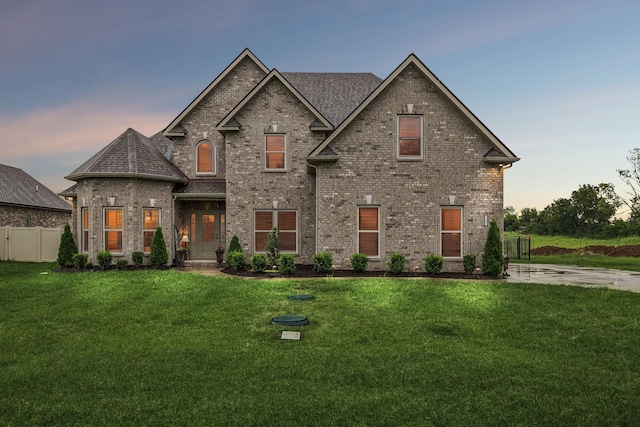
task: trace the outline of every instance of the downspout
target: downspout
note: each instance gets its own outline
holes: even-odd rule
[[[314,253],[318,255],[318,209],[318,170],[316,165],[313,165],[307,161],[307,165],[315,170],[315,207],[315,246]]]
[[[173,245],[173,253],[174,265],[177,265],[177,249],[178,243],[176,239],[176,234],[177,234],[176,230],[175,221],[176,216],[175,211],[175,202],[177,198],[176,194],[172,195],[172,239],[174,244]]]

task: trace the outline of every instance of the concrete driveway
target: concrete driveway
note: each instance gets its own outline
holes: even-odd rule
[[[511,263],[507,272],[511,275],[507,278],[510,282],[529,283],[537,283],[559,285],[570,285],[588,287],[604,287],[612,289],[636,292],[640,292],[640,272],[635,272],[609,269],[556,265],[534,264],[517,264]]]

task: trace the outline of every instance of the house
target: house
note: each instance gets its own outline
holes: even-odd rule
[[[519,159],[412,53],[384,81],[371,73],[287,73],[268,68],[247,48],[226,68],[161,132],[148,138],[130,128],[67,177],[78,184],[67,192],[74,197],[75,236],[79,236],[79,247],[92,256],[104,249],[128,259],[133,251],[149,251],[154,230],[161,225],[171,255],[182,242],[189,242],[191,259],[209,259],[236,234],[248,256],[263,251],[271,227],[278,229],[281,252],[294,253],[298,263],[311,263],[315,253],[331,252],[336,268],[348,268],[352,253],[368,254],[371,269],[385,270],[389,256],[397,251],[406,255],[410,268],[421,266],[428,253],[445,257],[445,270],[462,270],[462,256],[482,253],[490,219],[503,224],[503,171]]]
[[[21,169],[6,165],[0,164],[0,226],[25,227],[61,227],[70,222],[72,209],[70,204]]]

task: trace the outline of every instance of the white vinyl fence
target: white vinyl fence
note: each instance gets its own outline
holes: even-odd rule
[[[58,250],[63,229],[59,228],[27,227],[14,227],[6,226],[0,228],[0,260],[9,260],[33,262],[55,262],[57,259]]]

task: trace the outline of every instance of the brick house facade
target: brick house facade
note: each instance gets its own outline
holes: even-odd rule
[[[460,270],[464,254],[481,254],[490,220],[503,224],[503,170],[519,159],[468,110],[413,54],[384,80],[369,73],[283,73],[269,69],[246,49],[163,130],[149,139],[131,128],[67,177],[78,184],[66,193],[73,194],[75,235],[80,237],[79,247],[94,256],[99,250],[115,248],[114,255],[129,258],[132,251],[143,251],[152,224],[162,226],[169,253],[174,255],[181,241],[188,240],[192,258],[211,259],[218,247],[226,247],[235,234],[248,256],[262,251],[270,227],[278,227],[282,251],[294,253],[298,263],[311,263],[314,253],[331,251],[336,268],[349,268],[350,255],[359,252],[369,255],[371,269],[385,270],[389,255],[399,251],[407,256],[410,268],[422,267],[424,258],[432,253],[444,256],[447,270]]]

